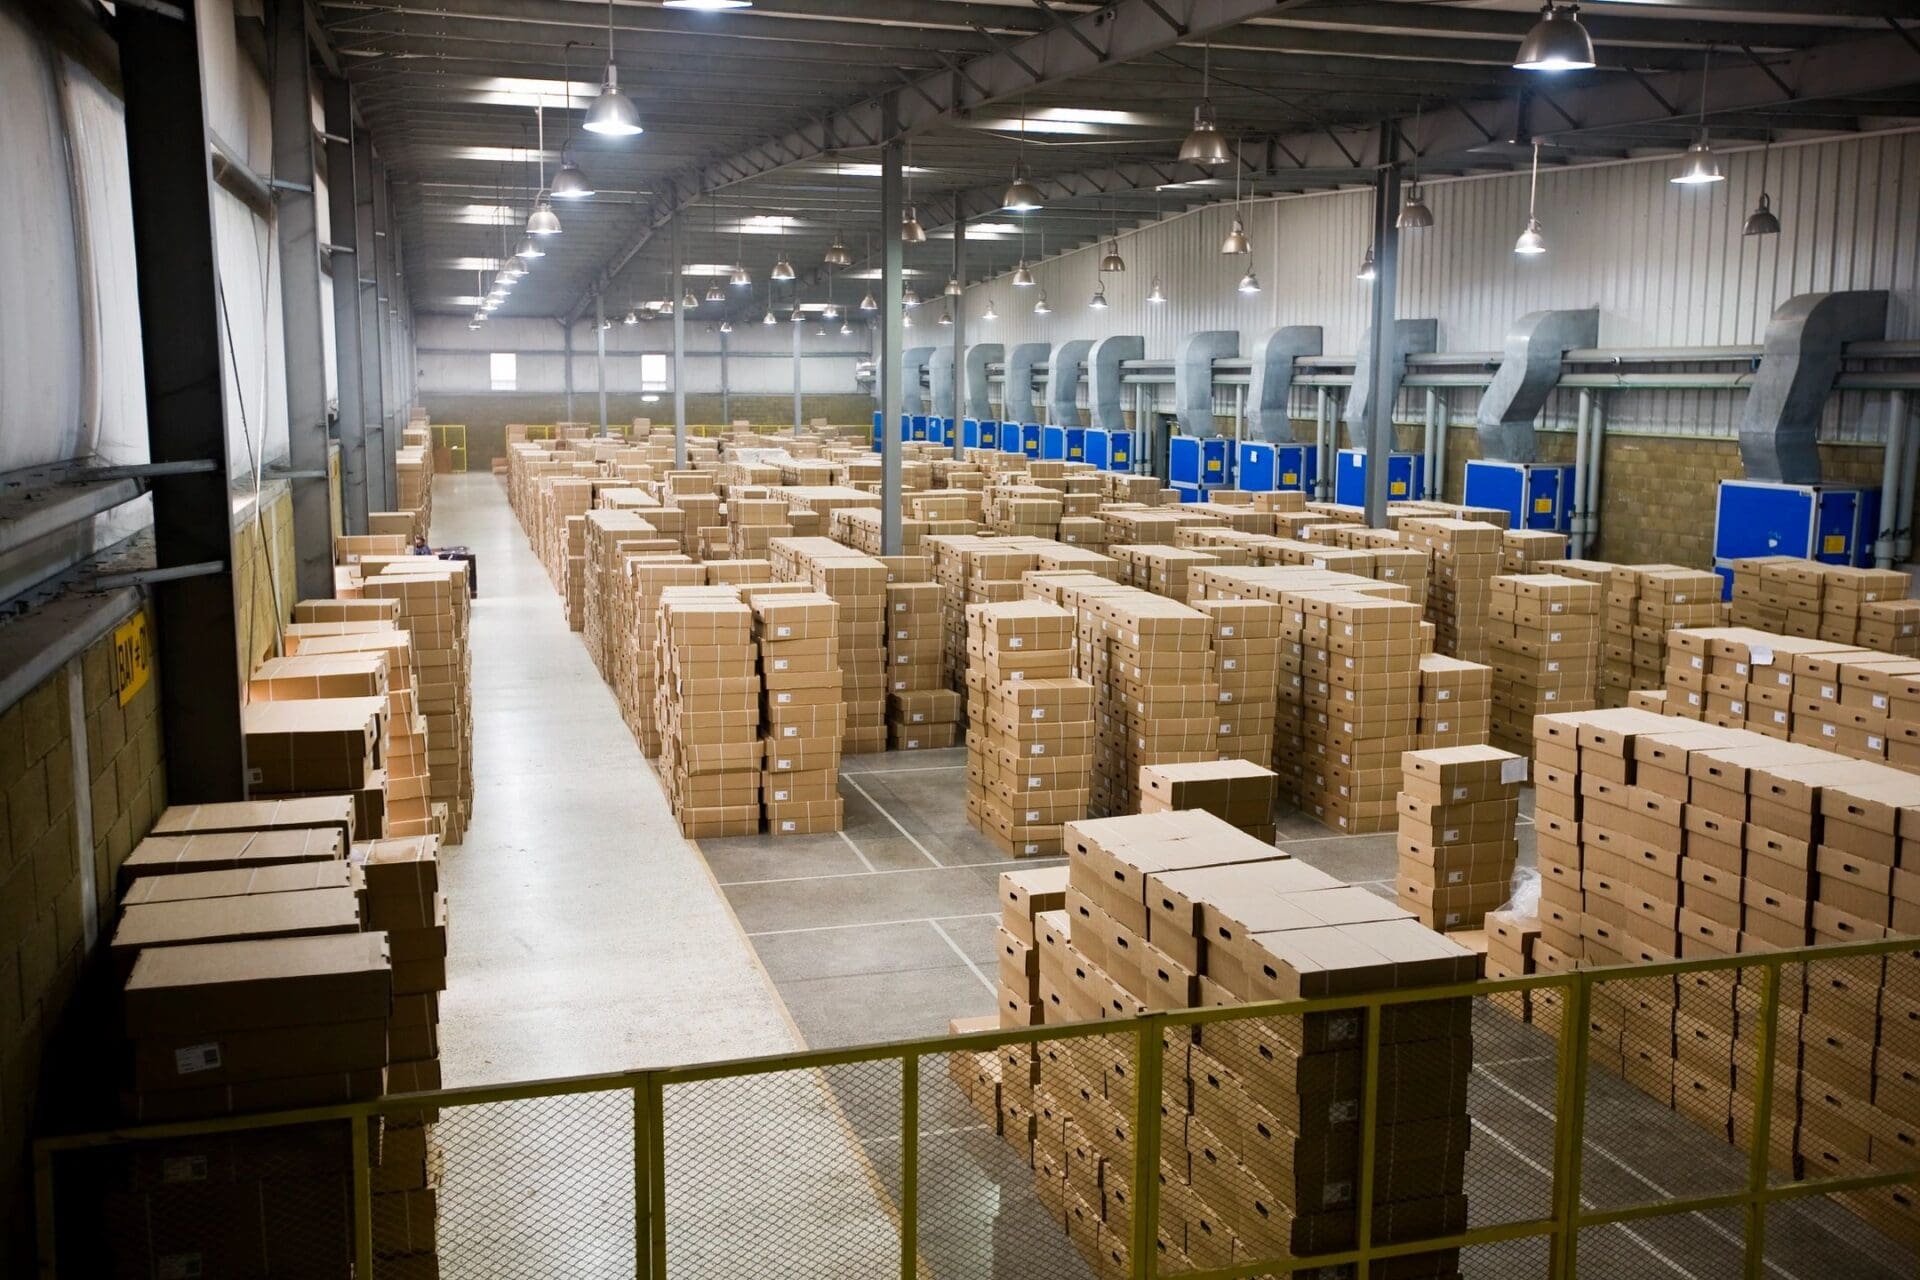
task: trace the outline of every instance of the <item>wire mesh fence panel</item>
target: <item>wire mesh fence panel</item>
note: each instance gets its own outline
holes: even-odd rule
[[[1764,1255],[1770,1274],[1817,1279],[1824,1276],[1843,1276],[1850,1280],[1911,1280],[1920,1273],[1920,1187],[1905,1185],[1826,1195],[1812,1195],[1776,1202],[1766,1207]]]
[[[473,1280],[540,1275],[582,1278],[633,1274],[635,1267],[635,1189],[634,1094],[626,1089],[440,1108],[432,1124],[386,1124],[380,1166],[374,1171],[373,1213],[376,1280],[407,1280],[426,1272],[424,1256],[438,1253],[443,1274]],[[425,1187],[393,1186],[413,1179],[424,1151],[427,1179]]]
[[[1562,1024],[1544,1017],[1534,1022],[1533,998],[1542,992],[1507,992],[1472,1001],[1472,1070],[1467,1082],[1467,1114],[1470,1124],[1464,1167],[1469,1227],[1478,1228],[1550,1217],[1552,1208]]]
[[[1465,1248],[1460,1251],[1459,1274],[1472,1280],[1548,1280],[1552,1273],[1551,1265],[1553,1242],[1551,1237],[1534,1236]]]
[[[1075,1277],[1088,1273],[1067,1235],[1065,1224],[1037,1180],[1044,1175],[1036,1165],[1039,1125],[1033,1108],[1040,1063],[1036,1045],[1018,1044],[995,1049],[931,1055],[920,1062],[918,1247],[922,1274],[949,1280],[1013,1280],[1036,1275]]]
[[[1684,1213],[1582,1229],[1578,1236],[1577,1274],[1600,1277],[1671,1277],[1675,1280],[1737,1280],[1744,1275],[1745,1237],[1743,1212],[1735,1208],[1710,1212]],[[1822,1280],[1817,1276],[1792,1280]]]
[[[338,1278],[349,1273],[353,1259],[351,1133],[345,1122],[115,1144],[101,1149],[56,1154],[53,1161],[57,1263],[60,1275],[137,1277],[260,1274]]]
[[[1738,1045],[1735,997],[1739,972],[1718,969],[1674,977],[1622,977],[1593,982],[1588,998],[1588,1057],[1581,1174],[1582,1198],[1587,1207],[1603,1209],[1654,1201],[1729,1193],[1745,1188],[1749,1176],[1746,1155],[1732,1143],[1734,1061]]]
[[[823,1278],[897,1273],[899,1264],[898,1215],[902,1068],[889,1059],[824,1069],[801,1069],[667,1084],[663,1094],[664,1224],[667,1278],[683,1280],[760,1275]]]

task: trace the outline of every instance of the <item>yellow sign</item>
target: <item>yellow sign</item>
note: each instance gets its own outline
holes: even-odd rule
[[[1390,481],[1390,494],[1397,496],[1404,496],[1407,492],[1407,483],[1404,481]]]
[[[1553,499],[1549,497],[1537,497],[1534,501],[1534,509],[1537,514],[1551,514],[1553,509]]]
[[[135,613],[117,628],[114,633],[113,678],[120,705],[124,706],[145,687],[151,676],[154,655],[146,613],[142,611]]]

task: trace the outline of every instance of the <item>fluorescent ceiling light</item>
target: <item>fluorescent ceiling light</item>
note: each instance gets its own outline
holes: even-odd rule
[[[875,163],[850,163],[834,167],[831,172],[843,177],[877,178],[883,176],[882,165]],[[929,168],[917,166],[902,166],[902,172],[906,174],[923,174],[933,172]]]
[[[752,7],[752,0],[663,0],[663,7],[668,8],[701,11],[720,11],[742,9]]]
[[[1026,118],[982,118],[968,122],[974,128],[1037,134],[1077,135],[1097,134],[1119,127],[1146,128],[1176,127],[1182,122],[1175,118],[1125,111],[1058,107],[1038,110],[1028,114]]]
[[[437,219],[468,223],[490,225],[504,225],[519,222],[519,213],[514,209],[505,205],[461,204],[427,209],[428,215]]]
[[[680,269],[681,274],[692,277],[731,276],[734,270],[734,264],[700,263],[683,265]]]
[[[845,273],[843,278],[851,279],[874,280],[882,278],[882,271],[878,268],[871,268],[865,270]],[[918,277],[928,273],[919,269],[903,268],[901,272],[903,277]]]
[[[442,268],[466,271],[494,271],[504,264],[504,259],[489,257],[457,257],[437,260],[435,265]]]
[[[533,147],[506,147],[473,145],[447,147],[443,152],[448,158],[491,162],[524,163],[533,158],[538,158],[544,161],[557,158],[558,152],[554,150],[543,150]]]
[[[441,83],[447,97],[495,105],[567,109],[570,82],[562,80],[510,77],[486,77],[468,80],[469,92],[463,95],[458,79],[451,84]],[[598,82],[571,82],[571,95],[592,101],[601,87]],[[518,153],[524,158],[525,148]]]

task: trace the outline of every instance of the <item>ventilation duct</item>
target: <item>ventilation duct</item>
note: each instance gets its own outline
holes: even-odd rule
[[[1293,426],[1289,409],[1291,388],[1297,357],[1322,355],[1322,328],[1318,326],[1280,326],[1268,331],[1254,346],[1248,402],[1249,422],[1253,438],[1270,443],[1281,443],[1293,438]]]
[[[999,343],[976,343],[967,348],[965,358],[965,397],[967,416],[979,421],[994,421],[994,415],[987,372],[989,365],[1004,362],[1004,345]]]
[[[1212,412],[1213,362],[1218,359],[1236,358],[1239,352],[1239,335],[1236,330],[1197,331],[1184,341],[1175,360],[1174,391],[1177,424],[1180,431],[1188,436],[1209,438],[1219,434]]]
[[[1036,423],[1034,407],[1034,368],[1048,359],[1051,349],[1049,343],[1022,343],[1014,346],[1005,363],[1003,386],[1003,421],[1019,424]]]
[[[1095,342],[1088,360],[1089,401],[1093,426],[1111,431],[1123,431],[1127,429],[1123,404],[1122,366],[1124,362],[1144,359],[1144,337],[1139,335],[1112,335]]]
[[[1372,361],[1373,342],[1370,328],[1363,337],[1356,363],[1353,381],[1347,400],[1345,418],[1353,446],[1363,451],[1368,449],[1376,379]],[[1390,341],[1385,352],[1390,371],[1389,392],[1390,402],[1397,399],[1400,386],[1405,376],[1407,358],[1411,355],[1433,353],[1437,348],[1437,319],[1395,320]]]
[[[1092,340],[1072,340],[1059,344],[1051,359],[1048,388],[1049,424],[1063,427],[1079,427],[1083,425],[1077,401],[1078,386],[1083,367],[1094,344]]]
[[[944,346],[933,348],[928,368],[931,414],[941,418],[952,418],[957,416],[954,411],[956,389],[952,346]]]
[[[1845,343],[1884,338],[1889,296],[1884,290],[1802,294],[1788,300],[1773,313],[1765,335],[1763,354],[1744,408],[1739,430],[1739,443],[1746,479],[1804,484],[1819,483],[1822,472],[1816,441],[1820,421],[1839,368]]]
[[[901,402],[903,412],[910,415],[920,412],[923,406],[922,376],[936,348],[930,347],[908,347],[903,350],[901,358],[902,392]]]
[[[1547,310],[1528,313],[1515,322],[1505,336],[1501,364],[1483,396],[1476,416],[1483,457],[1491,460],[1530,463],[1538,460],[1535,420],[1562,376],[1564,355],[1571,350],[1598,346],[1598,310],[1593,308],[1580,310]]]

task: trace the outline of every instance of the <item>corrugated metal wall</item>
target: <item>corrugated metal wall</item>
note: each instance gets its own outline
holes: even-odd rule
[[[1796,293],[1876,287],[1893,291],[1889,337],[1920,337],[1920,134],[1908,132],[1773,148],[1765,157],[1767,185],[1784,228],[1779,237],[1746,239],[1740,230],[1760,191],[1763,154],[1756,149],[1724,157],[1729,180],[1709,187],[1676,187],[1672,158],[1542,171],[1538,206],[1551,251],[1539,259],[1519,259],[1511,248],[1527,217],[1527,174],[1428,183],[1436,227],[1403,236],[1397,315],[1438,318],[1441,351],[1496,351],[1509,324],[1530,310],[1598,306],[1603,347],[1757,345],[1774,308]],[[1239,329],[1243,347],[1274,324],[1321,324],[1329,354],[1353,353],[1364,331],[1368,288],[1353,275],[1368,242],[1371,196],[1363,190],[1263,200],[1243,210],[1264,292],[1247,298],[1233,288],[1248,261],[1217,252],[1234,212],[1221,206],[1178,216],[1122,238],[1129,271],[1107,281],[1108,311],[1087,308],[1104,244],[1078,250],[1035,267],[1054,314],[1033,316],[1034,290],[1014,290],[1006,275],[968,290],[969,337],[1011,343],[1143,333],[1149,358],[1170,359],[1186,334],[1203,329]],[[1743,397],[1739,392],[1607,392],[1610,425],[1619,430],[1724,435],[1735,429]],[[1825,435],[1836,440],[1876,440],[1883,430],[1884,397],[1843,394],[1830,405]],[[1480,393],[1460,388],[1445,393],[1453,421],[1470,422]],[[1574,397],[1568,393],[1548,407],[1548,426],[1569,424]],[[1157,307],[1144,301],[1156,273],[1172,301]],[[990,294],[1001,319],[978,320]],[[1670,366],[1724,372],[1727,365]]]

